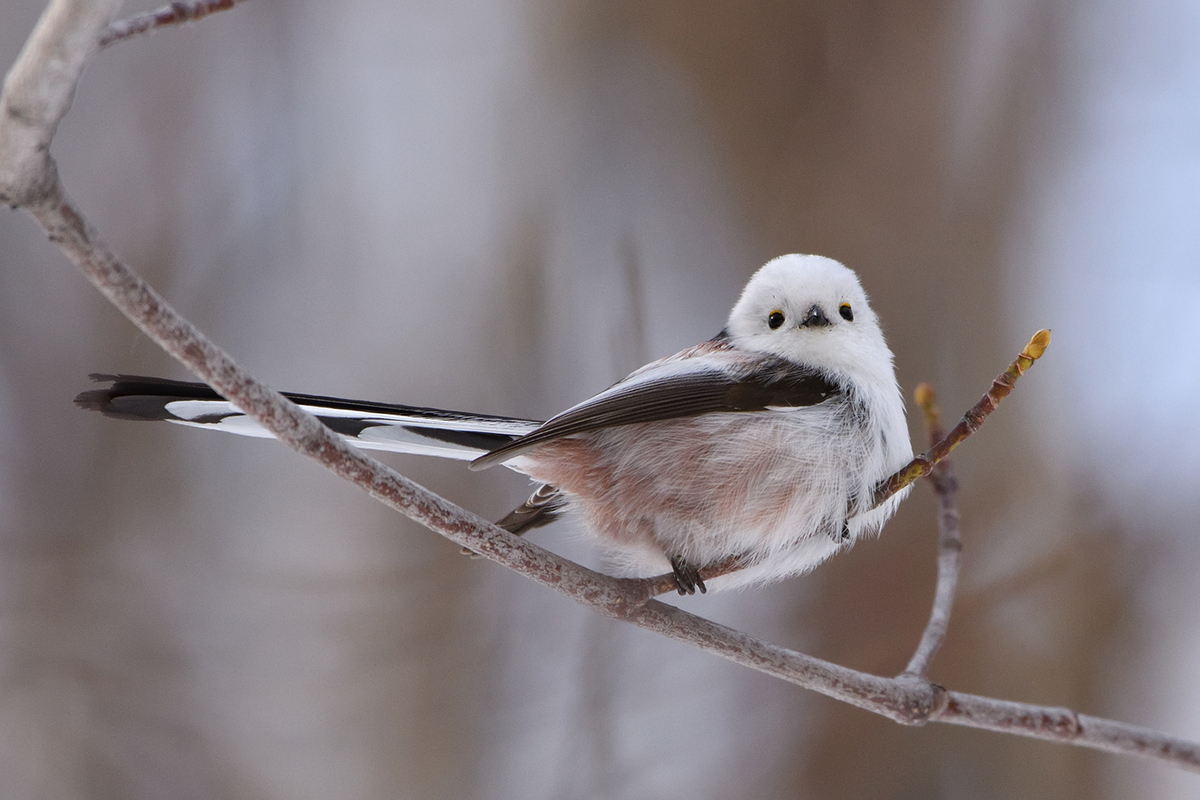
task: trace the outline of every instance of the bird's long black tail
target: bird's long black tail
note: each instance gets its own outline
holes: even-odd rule
[[[294,393],[283,393],[353,444],[363,448],[471,460],[530,432],[541,424],[537,421]],[[256,437],[271,437],[268,432],[205,384],[139,376],[94,374],[90,377],[109,386],[83,392],[75,398],[76,405],[120,420],[159,421]]]

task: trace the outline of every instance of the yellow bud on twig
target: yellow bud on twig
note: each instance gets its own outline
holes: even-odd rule
[[[1039,359],[1043,354],[1051,341],[1051,331],[1048,329],[1043,329],[1035,333],[1026,347],[1022,354],[1033,360]]]

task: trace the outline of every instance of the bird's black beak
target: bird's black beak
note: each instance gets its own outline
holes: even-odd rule
[[[819,306],[814,304],[806,313],[800,324],[801,327],[825,327],[831,325],[830,321],[824,314],[822,310]]]

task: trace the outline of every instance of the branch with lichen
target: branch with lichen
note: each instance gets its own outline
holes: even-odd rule
[[[853,670],[774,645],[654,600],[647,581],[616,579],[596,573],[511,534],[437,496],[351,446],[319,422],[248,373],[177,312],[109,248],[64,191],[49,150],[55,129],[69,108],[80,74],[121,6],[119,0],[52,0],[6,79],[0,99],[0,201],[27,209],[64,253],[113,304],[164,350],[291,448],[311,458],[394,509],[443,536],[607,616],[620,619],[901,723],[916,726],[933,721],[962,725],[1139,756],[1200,773],[1200,745],[1143,728],[1080,714],[1069,709],[1023,704],[951,691],[929,681],[923,671],[933,653],[923,642],[908,671],[892,679]],[[1041,351],[1027,350],[985,397],[987,410],[965,419],[966,433],[956,428],[925,456],[930,470],[981,421]]]

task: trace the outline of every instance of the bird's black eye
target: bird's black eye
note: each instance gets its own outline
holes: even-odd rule
[[[775,310],[770,313],[768,317],[768,324],[771,329],[777,329],[785,322],[785,316],[781,311]]]
[[[849,303],[842,303],[839,308],[840,317],[848,321],[853,321],[853,314],[852,309]]]

